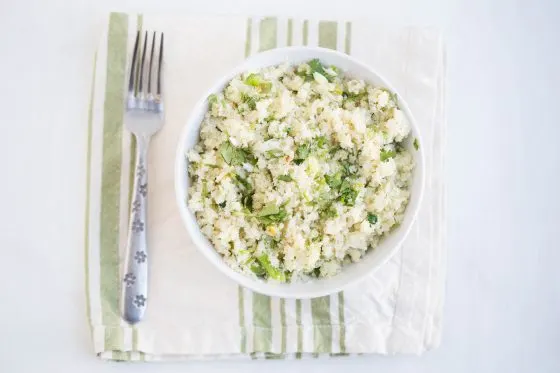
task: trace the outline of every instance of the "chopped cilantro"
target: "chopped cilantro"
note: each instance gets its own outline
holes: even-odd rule
[[[268,93],[271,91],[272,87],[272,83],[270,82],[262,82],[259,86],[260,91],[263,93]]]
[[[305,71],[296,71],[296,75],[297,75],[303,78],[307,81],[311,81],[314,79],[313,74],[318,73],[322,75],[331,83],[334,78],[334,76],[328,73],[324,66],[321,63],[319,59],[313,59],[307,63],[309,67],[309,72]],[[338,69],[334,66],[330,66],[330,70],[331,70],[336,74]]]
[[[367,92],[365,91],[358,93],[357,94],[345,91],[345,92],[342,93],[343,99],[351,101],[359,101],[367,97]]]
[[[343,174],[345,177],[353,175],[356,173],[356,168],[351,162],[347,161],[340,161],[340,164],[342,168]]]
[[[268,158],[278,158],[283,156],[284,154],[284,152],[278,149],[275,149],[267,151],[264,153],[266,154]]]
[[[417,150],[418,152],[419,148],[419,143],[417,138],[415,138],[413,142],[413,145],[416,151]]]
[[[324,208],[320,210],[319,214],[321,218],[326,218],[326,219],[338,217],[338,213],[335,207],[332,203],[329,204],[327,204]]]
[[[299,165],[304,162],[307,157],[309,156],[311,149],[311,148],[310,144],[306,143],[299,146],[296,150],[294,161],[297,165]]]
[[[207,198],[209,195],[208,186],[207,188],[207,184],[204,180],[202,183],[202,194],[203,198]]]
[[[264,269],[270,278],[274,279],[281,282],[286,282],[286,276],[284,272],[277,268],[273,266],[270,262],[270,260],[267,254],[260,255],[257,259],[260,264]]]
[[[208,97],[208,102],[210,107],[212,107],[212,105],[218,102],[218,98],[216,94],[210,94]]]
[[[398,98],[397,94],[393,92],[388,89],[385,89],[389,96],[391,101],[397,106],[398,104]]]
[[[315,145],[319,148],[323,148],[328,141],[326,137],[324,136],[320,136],[315,139]]]
[[[223,202],[218,204],[221,208],[225,208],[226,206],[226,201]]]
[[[221,144],[219,148],[219,152],[226,163],[230,165],[240,165],[246,163],[256,164],[256,158],[251,154],[249,150],[237,148],[228,141]]]
[[[396,156],[396,152],[395,151],[381,150],[380,157],[381,161],[385,161]]]
[[[324,67],[321,63],[319,59],[314,59],[310,61],[309,60],[308,64],[311,70],[310,74],[312,77],[315,72],[320,74],[324,76],[331,83],[334,77],[332,75],[328,74]]]
[[[325,180],[331,189],[336,190],[341,186],[342,182],[342,172],[338,172],[333,175],[325,175]]]
[[[255,110],[256,108],[256,100],[255,98],[243,93],[241,95],[241,101],[246,104],[249,108],[251,110]]]
[[[237,174],[234,180],[240,190],[242,196],[241,201],[244,207],[251,211],[252,211],[253,197],[254,191],[253,187],[247,180]]]
[[[266,271],[259,262],[255,262],[251,264],[250,268],[253,273],[255,273],[255,275],[259,277],[263,277],[265,276],[267,272]]]
[[[377,223],[378,219],[377,215],[370,213],[367,214],[367,219],[370,224],[372,224],[372,225]]]
[[[339,201],[343,203],[344,205],[349,206],[354,206],[358,193],[359,192],[355,190],[352,185],[348,179],[344,179],[341,186],[340,187],[340,192]]]
[[[273,202],[264,206],[259,212],[256,216],[259,221],[264,224],[269,224],[276,223],[284,221],[287,216],[287,213],[285,209],[277,206]]]
[[[278,176],[278,179],[282,181],[288,182],[293,181],[293,178],[289,175],[282,175]]]

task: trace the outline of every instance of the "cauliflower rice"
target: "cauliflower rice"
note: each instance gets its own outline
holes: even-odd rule
[[[295,66],[279,65],[235,77],[222,92],[208,97],[209,109],[201,125],[199,142],[187,153],[191,183],[188,204],[202,231],[231,267],[247,275],[283,282],[309,277],[327,277],[337,274],[344,264],[357,261],[377,246],[382,237],[401,222],[410,196],[409,187],[414,166],[413,156],[400,144],[410,133],[409,123],[398,106],[396,96],[388,90],[342,74],[335,66],[328,67],[315,60]]]

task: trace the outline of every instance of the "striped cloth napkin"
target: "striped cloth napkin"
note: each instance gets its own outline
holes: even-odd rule
[[[445,268],[445,190],[443,172],[445,131],[444,100],[445,59],[441,35],[432,29],[412,28],[393,30],[377,27],[365,21],[350,22],[268,18],[158,16],[112,13],[96,53],[88,125],[86,227],[86,280],[88,320],[91,326],[95,351],[102,359],[125,360],[150,360],[235,358],[299,358],[377,353],[384,354],[405,353],[418,354],[438,346],[441,334]],[[210,85],[249,55],[263,50],[290,45],[317,45],[349,53],[382,72],[404,96],[417,119],[424,137],[428,177],[424,203],[414,228],[398,254],[381,269],[361,283],[340,293],[310,300],[291,300],[267,297],[239,287],[215,269],[197,251],[183,227],[175,201],[173,177],[174,159],[178,136],[194,104]],[[123,107],[127,65],[137,30],[157,30],[166,33],[165,77],[166,123],[153,140],[150,151],[149,240],[151,270],[149,303],[145,320],[132,328],[119,317],[119,294],[134,166],[134,143],[123,127]]]

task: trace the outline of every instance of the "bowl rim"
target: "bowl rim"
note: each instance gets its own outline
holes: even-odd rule
[[[303,46],[292,46],[278,48],[258,53],[248,57],[217,79],[213,83],[204,93],[190,111],[185,121],[178,140],[175,158],[174,176],[175,194],[182,222],[197,250],[223,274],[240,285],[261,294],[292,299],[308,299],[333,294],[361,281],[385,265],[400,249],[415,223],[423,200],[426,176],[425,168],[424,143],[416,121],[407,103],[389,81],[373,67],[366,64],[347,54],[327,48]],[[420,177],[419,188],[412,197],[417,201],[413,211],[408,212],[411,217],[407,226],[401,226],[402,232],[400,238],[380,260],[377,265],[372,266],[367,271],[336,286],[332,286],[314,290],[292,292],[266,289],[268,282],[253,279],[236,271],[227,264],[217,252],[207,237],[207,242],[200,242],[199,238],[200,228],[196,219],[188,214],[188,204],[185,198],[188,194],[183,184],[185,169],[187,147],[185,145],[191,131],[189,124],[195,121],[193,117],[207,105],[207,98],[210,94],[221,91],[225,85],[240,73],[250,70],[247,66],[254,60],[266,58],[268,55],[287,54],[301,51],[314,52],[318,54],[330,54],[347,60],[354,65],[367,70],[381,81],[383,86],[399,96],[399,109],[403,111],[414,131],[414,135],[420,145],[414,156],[415,162],[415,178]],[[283,62],[275,62],[270,64],[263,64],[260,68],[279,65]],[[212,248],[211,252],[207,249],[207,244]],[[409,201],[407,209],[412,207]],[[216,261],[216,254],[221,258]],[[199,130],[201,122],[196,126]]]

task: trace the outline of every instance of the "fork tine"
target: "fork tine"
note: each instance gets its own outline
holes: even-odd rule
[[[160,44],[159,59],[158,64],[157,85],[157,91],[156,93],[158,96],[161,95],[161,83],[162,79],[161,78],[162,65],[163,55],[164,39],[164,35],[162,32],[160,40]]]
[[[140,35],[140,31],[138,31],[137,34],[135,42],[133,51],[131,67],[130,69],[129,88],[128,87],[129,93],[130,93],[134,91],[135,72],[136,64],[136,60],[137,54]]]
[[[145,36],[144,47],[142,53],[142,57],[140,67],[138,92],[141,94],[143,91],[143,77],[144,71],[143,71],[145,60],[147,45],[147,40],[148,42],[147,35],[147,31],[145,32]]]
[[[155,43],[156,32],[154,30],[152,41],[150,58],[149,63],[148,82],[148,94],[152,94],[152,71],[154,55]]]

